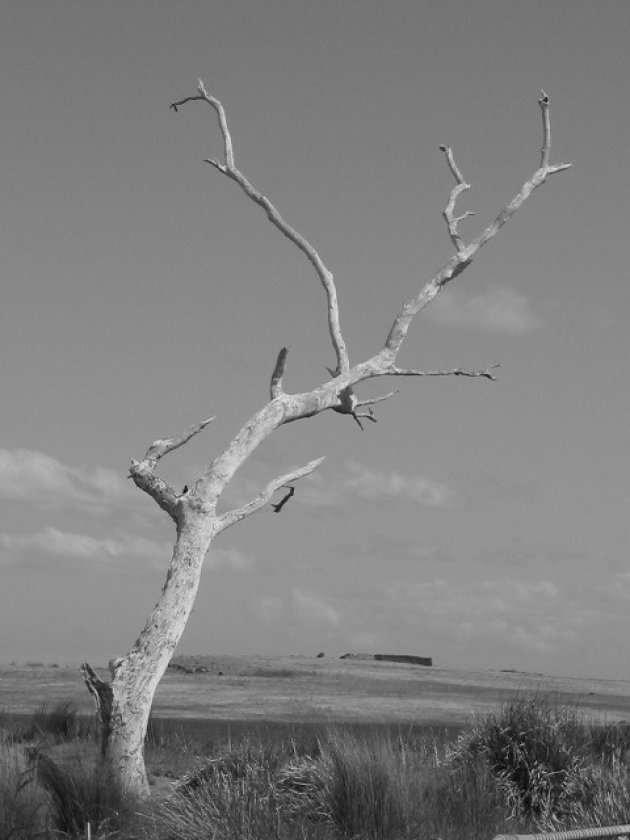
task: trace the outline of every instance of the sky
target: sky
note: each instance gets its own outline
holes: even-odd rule
[[[460,226],[467,241],[479,233],[538,167],[541,143],[540,88],[551,96],[552,162],[575,164],[537,190],[506,228],[413,324],[398,361],[403,365],[430,370],[501,364],[497,379],[405,379],[362,432],[350,418],[330,413],[280,429],[260,447],[226,491],[223,507],[244,503],[276,475],[323,455],[326,459],[277,516],[268,507],[220,535],[206,560],[196,605],[178,650],[183,653],[340,654],[349,651],[430,655],[439,667],[524,670],[562,675],[630,679],[626,645],[630,635],[629,284],[628,223],[630,124],[630,4],[625,0],[388,0],[98,0],[3,0],[0,39],[0,245],[2,256],[0,314],[0,662],[102,663],[129,650],[160,593],[175,537],[169,518],[127,478],[130,458],[141,458],[151,443],[211,415],[218,417],[201,435],[160,462],[161,474],[177,486],[191,483],[265,400],[279,347],[291,349],[284,387],[298,393],[323,382],[333,361],[322,289],[310,265],[233,183],[202,162],[223,152],[216,117],[198,102],[172,112],[168,104],[195,94],[198,76],[226,107],[238,167],[319,251],[338,284],[342,327],[353,363],[379,350],[397,311],[453,253],[442,214],[453,180],[438,146],[448,143],[471,189],[457,208],[476,212]],[[392,380],[363,386],[360,397],[391,389]]]

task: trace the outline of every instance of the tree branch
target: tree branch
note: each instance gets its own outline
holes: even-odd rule
[[[382,360],[391,362],[396,356],[405,338],[411,323],[417,314],[436,297],[442,288],[466,269],[479,249],[492,239],[522,205],[535,189],[545,182],[548,176],[570,168],[571,164],[549,165],[551,145],[550,118],[550,99],[543,91],[539,100],[542,113],[543,125],[543,143],[541,153],[541,164],[531,178],[524,183],[520,191],[503,209],[489,226],[472,242],[465,247],[457,232],[457,221],[453,215],[454,201],[463,190],[463,178],[456,166],[448,147],[440,147],[446,152],[449,165],[458,183],[451,193],[444,215],[449,226],[449,231],[457,251],[421,290],[418,295],[406,303],[396,317],[387,337],[381,355]]]
[[[220,517],[220,530],[224,530],[260,509],[269,502],[274,493],[281,487],[306,476],[313,472],[324,461],[323,457],[311,461],[305,465],[284,475],[270,481],[262,491],[250,502],[240,507],[227,512]]]
[[[288,353],[288,349],[284,346],[279,352],[271,379],[270,388],[270,396],[272,400],[283,394],[282,383],[282,379],[285,372]]]
[[[476,378],[486,378],[492,381],[497,381],[497,377],[492,372],[493,369],[500,367],[500,363],[490,365],[487,369],[481,370],[473,370],[465,369],[460,367],[447,370],[435,371],[424,371],[413,369],[404,369],[393,366],[383,373],[385,375],[403,376],[430,377],[457,376]]]
[[[361,422],[361,419],[367,419],[376,424],[377,419],[372,408],[373,405],[386,400],[398,393],[398,388],[384,395],[362,400],[358,399],[352,387],[349,386],[340,391],[339,396],[340,403],[331,407],[338,413],[351,415],[362,431],[364,427]],[[359,412],[358,409],[365,406],[369,407],[367,412]]]
[[[213,416],[194,424],[185,432],[178,436],[174,436],[164,439],[157,439],[148,449],[143,460],[149,463],[154,469],[159,460],[167,454],[171,452],[188,442],[191,438],[199,433],[216,418]]]
[[[466,211],[461,217],[455,217],[454,212],[455,205],[458,198],[462,193],[470,189],[470,185],[465,181],[460,171],[455,162],[451,147],[442,145],[438,148],[445,153],[449,167],[456,181],[456,185],[452,190],[447,204],[443,214],[448,226],[449,235],[457,251],[460,252],[465,248],[463,241],[458,232],[458,226],[459,222],[470,216],[475,214],[471,211]]]
[[[220,101],[206,92],[203,81],[199,79],[198,86],[199,95],[184,99],[171,105],[176,112],[181,105],[191,101],[204,101],[214,109],[217,114],[224,140],[225,154],[225,162],[221,163],[215,159],[207,159],[206,162],[225,175],[236,182],[250,199],[264,210],[272,224],[287,238],[294,243],[307,258],[313,266],[325,291],[327,300],[329,332],[335,353],[339,372],[347,371],[350,365],[346,346],[341,331],[336,287],[333,274],[328,270],[318,252],[305,237],[287,223],[270,200],[255,188],[235,165],[231,138],[224,107]]]
[[[285,504],[294,496],[295,492],[295,488],[292,484],[287,486],[288,491],[277,504],[272,503],[272,508],[275,513],[280,513]]]
[[[135,484],[154,499],[162,509],[166,511],[176,523],[177,521],[177,501],[180,495],[166,482],[154,474],[159,460],[167,454],[185,444],[216,418],[211,417],[193,425],[181,435],[157,440],[149,447],[142,461],[132,460],[130,466],[129,473]]]
[[[386,394],[382,395],[376,397],[363,400],[358,400],[355,407],[371,406],[379,402],[389,399],[399,393],[399,389],[394,389],[396,390],[391,391]]]

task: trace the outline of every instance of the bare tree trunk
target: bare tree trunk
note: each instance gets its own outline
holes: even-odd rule
[[[144,745],[154,694],[185,628],[196,597],[203,561],[210,545],[215,519],[204,514],[186,517],[186,524],[179,534],[161,596],[131,651],[126,656],[110,661],[111,682],[102,681],[86,662],[82,667],[84,679],[95,700],[99,722],[101,758],[112,771],[116,779],[126,791],[143,798],[150,794],[144,758]]]

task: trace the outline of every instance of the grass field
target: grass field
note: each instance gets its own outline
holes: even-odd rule
[[[98,768],[92,704],[77,669],[28,665],[0,669],[0,840],[217,840],[340,840],[344,838],[387,840],[490,840],[495,835],[627,823],[630,819],[630,686],[627,682],[562,679],[522,673],[457,671],[382,662],[291,657],[178,657],[160,685],[147,737],[146,758],[153,795],[149,803],[130,800]]]
[[[589,680],[500,671],[462,671],[384,662],[294,656],[276,657],[197,657],[175,657],[174,663],[188,669],[207,668],[195,674],[169,668],[158,689],[154,705],[155,717],[225,721],[349,722],[375,722],[437,724],[465,724],[475,713],[490,710],[518,692],[542,692],[583,711],[591,719],[612,721],[630,718],[630,681]],[[7,713],[32,713],[44,701],[72,701],[84,715],[92,713],[92,702],[77,668],[14,665],[0,667],[0,709]]]

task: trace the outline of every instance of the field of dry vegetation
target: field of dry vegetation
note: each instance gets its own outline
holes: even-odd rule
[[[0,668],[0,840],[85,838],[88,831],[94,840],[185,840],[261,840],[298,837],[315,840],[339,838],[441,838],[445,840],[492,838],[495,834],[626,823],[630,820],[630,725],[624,722],[630,706],[630,682],[573,680],[510,672],[467,672],[389,663],[309,657],[178,657],[158,691],[147,741],[147,762],[154,794],[148,804],[128,800],[97,768],[91,702],[77,670],[33,664]]]

